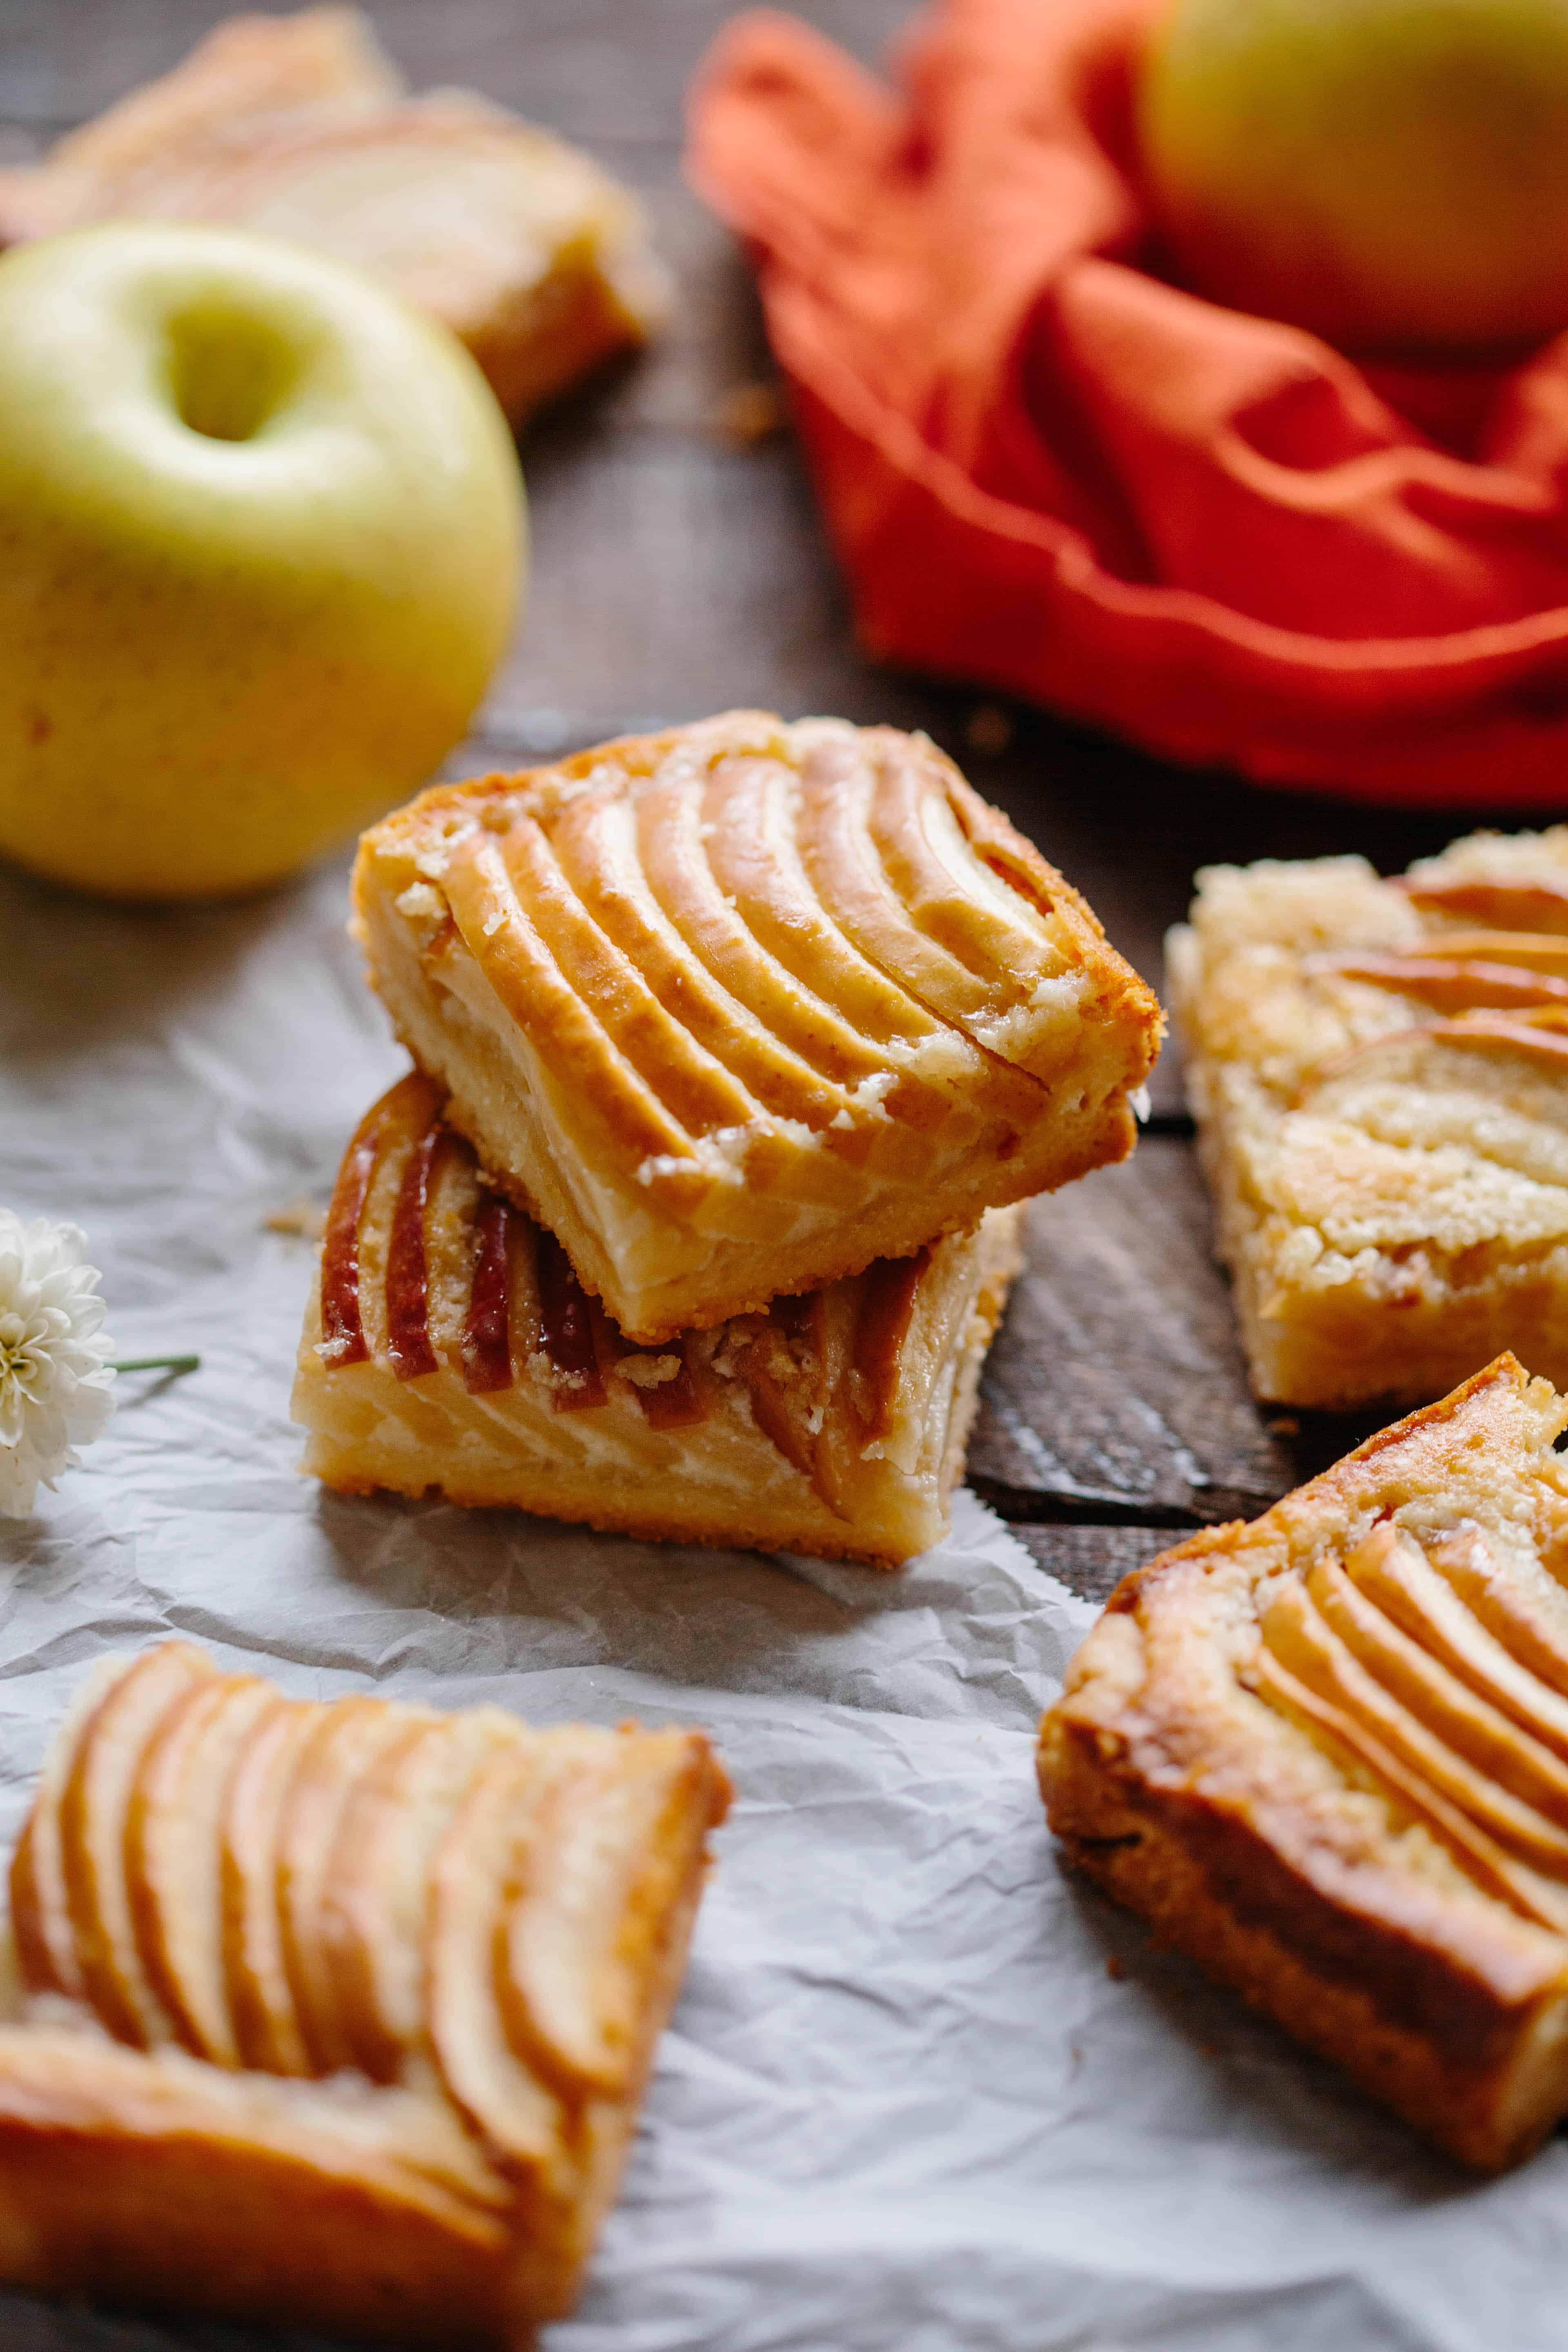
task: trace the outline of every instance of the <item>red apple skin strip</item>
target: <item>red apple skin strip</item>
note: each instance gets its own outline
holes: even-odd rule
[[[355,1133],[339,1171],[328,1213],[321,1259],[321,1302],[324,1360],[335,1366],[369,1360],[369,1350],[363,1333],[359,1295],[359,1231],[380,1150],[383,1108],[379,1103]]]
[[[542,1228],[538,1236],[538,1271],[543,1350],[562,1379],[552,1394],[555,1412],[574,1411],[601,1406],[607,1401],[595,1346],[591,1304],[555,1236]]]
[[[65,1787],[60,1811],[65,1881],[83,1986],[90,2004],[116,2038],[143,2049],[174,2039],[173,2026],[147,1979],[138,1949],[126,1869],[126,1832],[132,1791],[144,1753],[169,1708],[193,1683],[216,1676],[216,1669],[205,1654],[184,1643],[169,1642],[142,1654],[101,1699],[85,1726]]]
[[[436,1372],[438,1364],[431,1343],[428,1315],[428,1270],[425,1230],[434,1171],[447,1131],[436,1121],[416,1141],[405,1166],[391,1224],[385,1279],[388,1353],[396,1377],[405,1381]]]
[[[488,1393],[510,1388],[514,1379],[510,1331],[510,1228],[514,1213],[510,1203],[499,1194],[484,1194],[475,1219],[477,1243],[469,1305],[464,1327],[462,1351],[465,1386],[469,1393]]]
[[[627,1381],[649,1425],[658,1431],[696,1425],[707,1420],[707,1408],[698,1388],[688,1355],[685,1334],[663,1346],[640,1348],[622,1340],[621,1363],[638,1356],[653,1360],[676,1355],[679,1357],[679,1369],[673,1378],[647,1386]]]

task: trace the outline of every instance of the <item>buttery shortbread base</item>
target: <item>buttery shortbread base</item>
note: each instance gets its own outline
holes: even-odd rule
[[[650,250],[639,206],[584,152],[468,92],[447,89],[410,99],[363,14],[324,6],[286,16],[242,16],[216,26],[179,66],[59,142],[42,165],[0,170],[0,243],[11,244],[111,218],[182,219],[251,228],[327,252],[382,278],[408,301],[439,318],[468,345],[514,424],[609,354],[644,341],[668,308],[668,279]]]
[[[676,1996],[704,1871],[706,1830],[723,1816],[728,1783],[699,1734],[529,1728],[493,1708],[447,1717],[373,1698],[289,1703],[254,1676],[223,1676],[201,1650],[172,1643],[103,1670],[64,1725],[12,1864],[13,1979],[0,2032],[0,2281],[44,2292],[423,2346],[517,2347],[568,2306],[617,2178],[659,2032]],[[208,1976],[241,2042],[247,2015],[267,2008],[293,2053],[285,2064],[215,2063],[179,1994]],[[152,1986],[132,2039],[111,1996],[138,1981]],[[173,1841],[188,1865],[179,1886],[150,1865]],[[225,1727],[236,1702],[246,1709],[237,1747]]]
[[[1558,1384],[1568,1385],[1568,828],[1533,836],[1476,835],[1389,883],[1355,857],[1207,871],[1188,925],[1172,933],[1167,960],[1203,1154],[1256,1393],[1271,1402],[1324,1408],[1431,1399],[1506,1347]]]
[[[444,1123],[438,1090],[415,1075],[372,1108],[345,1157],[300,1355],[292,1412],[310,1433],[304,1468],[342,1491],[437,1492],[458,1504],[508,1506],[636,1535],[896,1564],[942,1539],[975,1407],[980,1370],[1019,1258],[1018,1211],[991,1211],[975,1231],[767,1312],[678,1339],[662,1352],[630,1347],[576,1284],[559,1248],[479,1180],[470,1151]]]
[[[1253,1523],[1203,1532],[1125,1579],[1070,1666],[1061,1699],[1042,1722],[1038,1769],[1050,1819],[1069,1860],[1183,1950],[1465,2162],[1491,2170],[1524,2158],[1568,2108],[1568,1465],[1553,1449],[1568,1404],[1505,1358],[1445,1400],[1384,1432]]]
[[[665,734],[603,746],[549,771],[435,789],[364,835],[355,875],[356,920],[374,981],[416,1062],[451,1096],[450,1121],[469,1137],[489,1176],[561,1241],[580,1280],[630,1338],[652,1344],[858,1272],[1129,1152],[1135,1134],[1130,1102],[1158,1050],[1159,1008],[1072,891],[925,740],[834,722],[739,712]]]

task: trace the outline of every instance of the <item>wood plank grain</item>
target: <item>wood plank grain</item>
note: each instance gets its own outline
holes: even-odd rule
[[[1152,1528],[1146,1531],[1092,1526],[1062,1528],[1016,1525],[1012,1531],[1038,1564],[1079,1598],[1103,1603],[1124,1575],[1153,1559],[1162,1550],[1183,1539],[1186,1530],[1180,1528]]]

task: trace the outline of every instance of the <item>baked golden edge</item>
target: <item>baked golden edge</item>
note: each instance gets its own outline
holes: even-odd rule
[[[1037,1770],[1048,1820],[1069,1864],[1150,1923],[1160,1943],[1184,1953],[1461,2161],[1482,2171],[1500,2171],[1525,2158],[1557,2123],[1568,2092],[1562,2041],[1568,2025],[1568,1946],[1563,1972],[1527,2002],[1506,2002],[1467,1967],[1459,1940],[1447,1952],[1401,1934],[1396,1919],[1359,1915],[1319,1893],[1258,1830],[1199,1792],[1156,1788],[1130,1758],[1138,1706],[1102,1709],[1073,1691],[1070,1668],[1067,1690],[1040,1723]],[[1300,1510],[1318,1491],[1343,1489],[1358,1466],[1437,1429],[1500,1379],[1522,1385],[1528,1376],[1506,1355],[1446,1398],[1389,1426],[1275,1508]],[[1102,1615],[1137,1617],[1143,1594],[1161,1578],[1258,1536],[1262,1523],[1234,1522],[1201,1532],[1121,1579]],[[1553,2078],[1564,2096],[1520,2115],[1511,2094],[1538,2045],[1560,2050]],[[1444,2019],[1444,2029],[1423,2032],[1391,2016],[1390,2007],[1407,2007],[1418,1971],[1424,2011]]]

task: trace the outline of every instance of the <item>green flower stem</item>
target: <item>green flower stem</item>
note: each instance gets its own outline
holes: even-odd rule
[[[163,1369],[174,1373],[187,1373],[200,1370],[201,1359],[197,1354],[155,1356],[113,1362],[108,1368],[119,1374]]]

